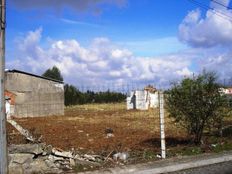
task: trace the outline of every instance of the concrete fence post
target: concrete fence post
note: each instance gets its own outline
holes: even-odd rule
[[[1,66],[0,75],[0,173],[2,174],[6,174],[8,171],[8,165],[7,161],[8,158],[6,136],[6,123],[5,104],[5,94],[4,96],[5,88],[5,44],[5,9],[6,7],[5,0],[1,0],[0,3],[1,7],[0,8],[0,20],[1,18],[0,25],[0,68]]]
[[[160,124],[160,130],[161,146],[161,156],[163,159],[166,158],[166,152],[165,137],[164,122],[164,95],[162,91],[159,91],[159,108]]]

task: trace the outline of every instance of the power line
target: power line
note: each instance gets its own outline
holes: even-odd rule
[[[218,16],[227,20],[231,22],[232,22],[232,17],[227,15],[228,14],[222,13],[222,12],[215,9],[204,4],[194,0],[188,0],[191,2],[198,6],[199,6],[207,11],[207,10],[211,10],[211,12]]]
[[[226,5],[215,0],[210,0],[213,2],[217,4],[226,8],[227,9],[232,9],[231,7],[227,6]]]
[[[232,17],[227,15],[227,14],[224,13],[220,11],[216,10],[216,9],[206,5],[195,0],[188,0],[191,2],[195,4],[196,5],[197,5],[206,10],[212,10],[213,13],[225,19],[232,21]]]

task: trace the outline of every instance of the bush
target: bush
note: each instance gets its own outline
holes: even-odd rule
[[[216,123],[221,125],[222,119],[228,110],[224,108],[229,106],[226,104],[226,100],[224,96],[220,94],[219,89],[220,85],[216,83],[217,79],[215,73],[211,72],[203,72],[203,73],[194,78],[186,78],[182,80],[180,84],[173,84],[172,89],[168,91],[167,100],[167,108],[169,112],[171,117],[175,118],[175,122],[180,123],[183,127],[187,129],[188,133],[193,136],[193,141],[198,145],[201,141],[203,132],[205,128],[211,124]]]

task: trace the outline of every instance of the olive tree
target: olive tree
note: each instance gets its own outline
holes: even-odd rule
[[[167,96],[166,100],[167,104],[167,109],[170,113],[170,117],[174,118],[175,122],[180,123],[183,127],[187,129],[188,133],[193,136],[194,143],[199,144],[201,141],[204,129],[211,124],[216,122],[220,124],[222,119],[225,115],[227,110],[225,109],[226,105],[225,98],[219,91],[220,86],[217,82],[217,77],[215,73],[211,72],[205,72],[195,77],[191,78],[187,78],[183,79],[180,83],[173,84],[172,88],[167,92]]]

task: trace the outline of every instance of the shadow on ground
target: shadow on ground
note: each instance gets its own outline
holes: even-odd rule
[[[191,139],[181,138],[168,137],[164,140],[166,141],[166,145],[168,146],[175,147],[173,146],[184,145],[189,145],[193,143]],[[154,147],[160,147],[160,138],[150,138],[152,139],[148,139],[142,142],[141,143],[141,144]]]

